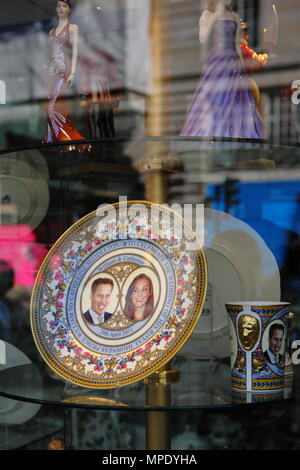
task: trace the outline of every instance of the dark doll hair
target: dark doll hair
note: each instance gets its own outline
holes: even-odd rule
[[[56,6],[58,2],[61,1],[64,3],[66,3],[69,7],[71,10],[72,6],[72,2],[69,0],[57,0],[56,2]]]

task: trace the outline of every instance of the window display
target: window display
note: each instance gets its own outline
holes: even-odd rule
[[[112,138],[116,136],[114,120],[114,112],[118,107],[120,97],[116,94],[119,87],[118,79],[117,78],[118,74],[114,57],[106,51],[98,47],[97,36],[94,38],[90,34],[84,52],[81,56],[81,81],[80,86],[81,106],[87,108],[90,138]]]
[[[43,435],[54,449],[63,434],[63,449],[90,445],[107,447],[102,431],[114,424],[112,447],[132,446],[174,448],[180,446],[227,447],[281,446],[298,447],[299,376],[294,351],[300,332],[299,318],[300,306],[300,211],[299,207],[300,153],[298,20],[300,7],[296,0],[4,0],[0,25],[0,279],[0,442],[0,448],[20,448],[26,442],[32,447]],[[251,341],[249,311],[228,331],[226,304],[244,302],[290,303],[289,319],[274,319],[274,329],[259,329],[260,313],[256,317]],[[203,236],[197,249],[173,235],[164,215],[171,213],[185,222],[188,232],[200,225]],[[162,237],[148,227],[144,216],[152,205],[159,208],[156,227],[165,229]],[[236,337],[234,356],[237,390],[231,389],[230,337]],[[275,423],[278,407],[286,424],[292,416],[289,439]],[[276,375],[271,394],[267,382],[256,382],[255,394],[249,388],[253,380],[272,379],[270,371]],[[187,426],[169,427],[172,408],[175,422],[184,411]],[[8,344],[20,351],[19,359],[7,363]],[[124,207],[134,208],[127,220],[114,218],[114,208],[120,216]],[[227,414],[228,422],[212,418],[221,407]],[[68,425],[75,440],[64,439]],[[47,413],[54,426],[46,426],[43,413]],[[53,409],[62,410],[63,419],[58,421]],[[240,418],[235,422],[236,405],[241,407]],[[90,423],[86,412],[96,412]],[[269,428],[277,428],[267,441]],[[252,409],[253,423],[246,422]],[[106,422],[100,416],[108,410]],[[134,418],[141,410],[141,421]],[[237,438],[235,429],[243,429]]]

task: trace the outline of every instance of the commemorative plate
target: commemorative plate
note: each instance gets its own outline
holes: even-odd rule
[[[188,224],[176,213],[167,207],[140,201],[133,201],[103,206],[89,214],[69,228],[56,243],[46,257],[37,275],[31,299],[31,326],[35,342],[41,355],[49,367],[60,377],[81,386],[96,388],[110,388],[136,382],[154,372],[171,359],[189,337],[201,313],[206,293],[207,273],[204,253],[199,239]]]

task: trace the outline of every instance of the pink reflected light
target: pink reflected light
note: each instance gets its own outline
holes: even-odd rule
[[[48,251],[44,244],[36,242],[36,236],[27,225],[2,225],[0,228],[0,259],[8,262],[12,267],[14,271],[14,285],[19,285],[29,287],[33,286],[36,274],[48,252]]]

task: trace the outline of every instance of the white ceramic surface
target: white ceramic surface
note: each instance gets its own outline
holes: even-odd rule
[[[280,300],[281,293],[280,284],[280,275],[278,266],[274,256],[260,235],[246,223],[226,213],[212,209],[205,209],[205,240],[204,249],[206,257],[208,274],[208,286],[205,304],[200,318],[190,338],[179,353],[191,357],[208,357],[212,355],[219,357],[225,357],[229,356],[228,324],[225,304],[229,302],[248,300],[262,300],[269,299],[276,302]]]
[[[3,215],[1,219],[1,224],[16,224],[27,225],[29,229],[33,229],[38,226],[45,216],[49,205],[49,190],[47,181],[42,177],[38,171],[27,163],[23,161],[3,157],[0,163],[0,200],[8,201],[7,210],[11,204],[12,212],[11,216]]]
[[[13,400],[0,396],[0,424],[17,425],[22,424],[34,417],[39,410],[41,405],[32,403]],[[24,365],[31,364],[30,359],[21,351],[10,343],[0,340],[0,372],[10,368]],[[15,393],[22,395],[22,388],[24,392],[24,384],[19,382],[16,375]],[[35,378],[35,382],[42,386],[41,379],[37,374]]]

